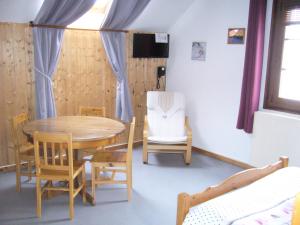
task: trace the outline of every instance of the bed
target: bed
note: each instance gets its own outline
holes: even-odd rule
[[[178,194],[177,217],[177,225],[271,225],[290,225],[300,225],[300,167],[288,167],[288,157],[281,157],[279,161],[275,163],[262,168],[252,168],[238,173],[230,177],[218,185],[209,187],[202,192],[191,195],[184,193]]]

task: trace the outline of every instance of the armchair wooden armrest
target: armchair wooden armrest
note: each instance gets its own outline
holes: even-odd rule
[[[192,140],[192,129],[190,127],[188,118],[186,115],[185,120],[185,129],[187,137],[187,143],[185,157],[185,162],[188,166],[191,162],[191,156]]]
[[[186,115],[185,120],[185,128],[187,136],[188,139],[192,139],[192,130],[190,126],[188,117]]]
[[[148,124],[147,115],[145,115],[144,123],[143,136],[143,161],[144,163],[148,163],[148,145],[147,147],[148,143]]]
[[[145,115],[144,122],[143,136],[146,137],[144,136],[148,137],[148,122],[147,115]]]

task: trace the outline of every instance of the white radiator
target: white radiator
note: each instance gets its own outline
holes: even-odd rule
[[[296,166],[300,166],[300,116],[285,113],[265,111],[262,111],[255,113],[253,136],[252,144],[251,149],[250,164],[256,166],[262,166],[273,162],[277,160],[280,156],[284,155],[289,157],[290,161],[289,165]]]

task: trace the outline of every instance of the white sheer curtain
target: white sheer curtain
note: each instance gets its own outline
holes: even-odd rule
[[[33,30],[34,54],[36,90],[36,118],[41,119],[56,116],[56,111],[55,102],[52,85],[52,79],[58,60],[63,37],[64,29],[48,28],[34,27]],[[94,4],[96,0],[45,0],[33,24],[43,24],[65,26],[69,25],[80,17],[90,9]]]
[[[111,32],[105,31],[101,32],[101,36],[107,56],[117,79],[117,86],[116,109],[116,116],[125,122],[129,122],[132,118],[133,114],[131,101],[131,97],[129,91],[127,78],[126,65],[126,51],[125,47],[126,45],[125,40],[126,37],[124,32]],[[113,0],[111,6],[103,24],[101,28],[110,29],[124,29],[134,21],[141,13],[150,1],[151,0]]]

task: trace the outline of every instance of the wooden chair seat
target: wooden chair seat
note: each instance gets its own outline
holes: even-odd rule
[[[97,163],[106,162],[104,163],[109,162],[126,162],[127,153],[125,152],[99,152],[95,154],[92,159],[91,162],[99,162]]]
[[[41,179],[54,180],[62,181],[70,179],[69,178],[69,171],[67,170],[55,170],[41,169],[40,177]],[[73,164],[73,173],[74,171],[73,178],[74,178],[82,171],[84,166],[84,162],[80,162],[74,161]]]

